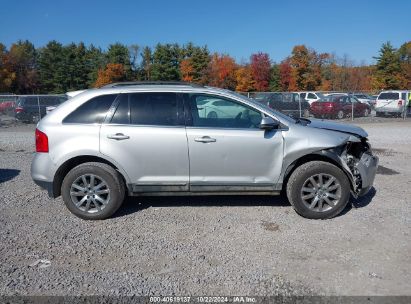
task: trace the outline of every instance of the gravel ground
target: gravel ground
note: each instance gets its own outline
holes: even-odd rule
[[[33,149],[33,126],[18,125],[0,129],[0,295],[195,295],[410,295],[411,267],[410,208],[411,182],[411,121],[381,123],[366,122],[360,124],[370,133],[370,141],[380,157],[381,166],[375,179],[375,188],[365,197],[359,200],[351,200],[352,204],[339,217],[324,221],[307,220],[297,215],[286,201],[277,197],[205,197],[143,198],[128,199],[115,217],[105,221],[83,221],[70,214],[60,198],[52,200],[32,182],[29,172]]]

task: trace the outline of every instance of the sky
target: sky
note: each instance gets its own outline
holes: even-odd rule
[[[120,42],[127,45],[154,46],[158,43],[175,43],[184,44],[191,41],[197,45],[207,45],[210,51],[229,54],[239,62],[248,61],[251,53],[266,52],[274,62],[279,62],[291,54],[293,46],[303,44],[320,52],[334,53],[339,56],[347,55],[357,64],[372,64],[383,42],[389,41],[396,47],[411,39],[411,0],[290,0],[286,1],[230,0],[210,0],[198,1],[192,0],[130,1],[118,0],[114,1],[76,0],[0,0],[2,11],[0,21],[0,42],[8,46],[20,39],[28,39],[37,47],[45,46],[49,41],[54,39],[64,44],[82,41],[106,49],[110,43]]]

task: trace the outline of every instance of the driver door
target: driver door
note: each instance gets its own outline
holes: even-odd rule
[[[274,190],[281,172],[283,156],[283,138],[280,130],[265,131],[259,128],[262,117],[262,113],[255,109],[238,101],[216,95],[198,94],[184,94],[186,117],[186,128],[189,151],[189,161],[190,191],[267,191]]]

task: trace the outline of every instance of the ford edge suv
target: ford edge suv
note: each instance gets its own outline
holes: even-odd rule
[[[359,127],[317,120],[291,118],[257,102],[231,91],[185,83],[136,83],[112,84],[99,89],[90,89],[70,99],[53,111],[38,123],[35,133],[36,151],[31,168],[31,175],[36,184],[48,191],[50,197],[62,197],[65,204],[72,213],[83,219],[104,219],[110,217],[121,205],[126,196],[235,194],[274,195],[284,192],[297,213],[310,219],[325,219],[333,217],[340,213],[348,203],[351,193],[354,197],[366,194],[372,186],[379,159],[373,155],[364,130]],[[215,111],[225,115],[207,115],[203,105],[212,102]]]

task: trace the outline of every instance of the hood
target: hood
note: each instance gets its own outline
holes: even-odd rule
[[[350,134],[357,135],[361,137],[368,137],[368,133],[363,129],[360,127],[353,125],[340,123],[329,121],[313,119],[312,120],[310,119],[311,123],[307,124],[307,128],[308,127],[337,131]]]

